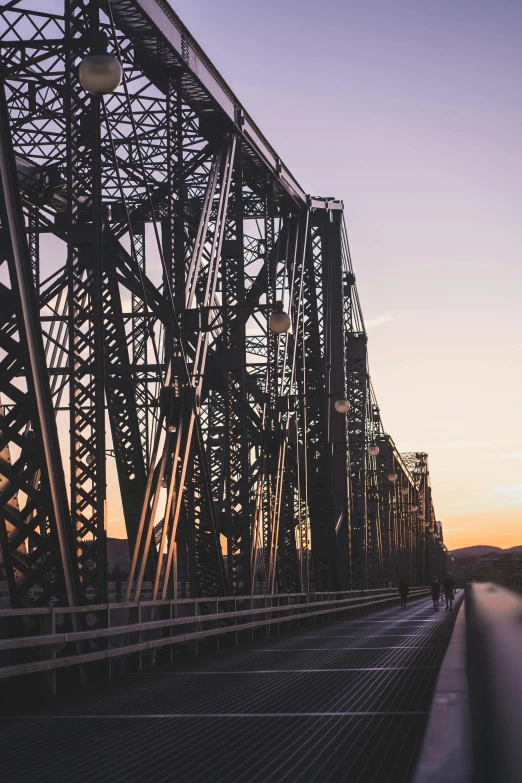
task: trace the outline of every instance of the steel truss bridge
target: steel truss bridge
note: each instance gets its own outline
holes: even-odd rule
[[[122,601],[139,602],[146,588],[150,601],[384,589],[396,584],[401,575],[419,587],[445,571],[446,550],[433,505],[426,453],[401,454],[384,429],[368,369],[366,332],[356,286],[341,201],[308,196],[165,0],[12,0],[0,3],[0,171],[2,184],[0,282],[0,533],[2,568],[12,609],[98,606],[108,602],[107,503],[124,518],[132,561]],[[91,96],[79,81],[78,66],[87,55],[103,49],[123,66],[121,86],[103,97]],[[270,327],[285,311],[292,328],[279,334]]]

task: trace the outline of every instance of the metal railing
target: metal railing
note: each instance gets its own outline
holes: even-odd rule
[[[157,651],[163,648],[191,644],[197,649],[198,642],[213,637],[235,634],[244,640],[246,632],[252,638],[256,630],[265,629],[268,634],[271,628],[286,624],[290,627],[321,618],[327,621],[336,619],[345,613],[379,607],[400,600],[394,588],[330,593],[284,594],[148,601],[133,603],[112,603],[74,607],[47,607],[24,609],[0,609],[0,679],[56,670],[136,654],[141,654],[150,652],[152,661]],[[428,593],[429,587],[411,588],[410,597],[419,597]],[[72,630],[71,616],[78,618],[78,631]]]
[[[522,596],[497,585],[473,583],[466,588],[467,664],[470,698],[473,765],[473,783],[490,783],[495,780],[504,783],[519,783],[522,779],[522,744],[521,737],[522,715]]]

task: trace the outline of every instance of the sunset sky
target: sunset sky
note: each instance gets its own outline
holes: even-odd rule
[[[305,189],[313,194],[343,198],[354,264],[370,339],[370,367],[386,427],[402,451],[423,450],[429,452],[435,507],[450,548],[482,543],[506,547],[522,543],[522,361],[521,164],[522,101],[520,93],[522,4],[519,0],[394,0],[180,0],[171,3]]]

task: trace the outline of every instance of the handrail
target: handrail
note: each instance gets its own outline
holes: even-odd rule
[[[57,669],[112,658],[162,647],[200,641],[206,638],[337,613],[343,611],[370,607],[400,599],[395,589],[377,591],[349,591],[348,597],[338,598],[342,593],[329,594],[337,597],[324,599],[325,594],[299,594],[291,595],[228,597],[229,603],[242,599],[251,602],[250,608],[233,611],[219,612],[219,601],[224,599],[205,599],[206,604],[216,604],[218,611],[211,614],[200,614],[197,609],[202,599],[160,602],[169,609],[169,617],[156,620],[141,621],[143,605],[139,603],[132,605],[138,610],[137,621],[129,622],[129,604],[104,604],[100,606],[107,612],[107,627],[68,633],[56,632],[54,625],[56,614],[63,612],[63,608],[52,609],[53,627],[49,633],[33,636],[0,639],[0,652],[18,651],[30,648],[39,648],[39,660],[12,664],[0,668],[0,679]],[[56,647],[96,639],[107,639],[107,648],[97,651],[56,657]],[[180,607],[192,609],[194,613],[181,617],[172,617],[173,610]],[[428,593],[429,587],[418,587],[411,590],[411,597],[419,597]],[[123,619],[122,625],[115,624],[109,613],[114,610],[119,611]],[[189,625],[188,632],[172,634],[173,629]],[[139,634],[138,641],[129,643],[129,634]],[[308,599],[281,603],[281,598]],[[264,600],[265,605],[256,607],[252,605],[256,601]],[[170,635],[157,638],[157,633],[170,631]],[[48,659],[43,656],[46,647],[51,647]],[[159,602],[146,602],[153,610]],[[318,595],[320,600],[310,601],[310,596]],[[110,646],[110,640],[116,638],[116,646]],[[278,604],[267,605],[270,598]],[[144,640],[144,633],[154,636]],[[69,611],[73,613],[78,607],[70,607]],[[216,627],[207,627],[214,622]],[[352,592],[360,592],[354,597]],[[231,624],[223,625],[228,620]]]
[[[0,608],[0,617],[17,617],[37,615],[51,616],[54,611],[63,614],[75,614],[90,613],[96,611],[106,611],[108,606],[112,609],[129,609],[141,607],[179,606],[186,605],[216,603],[239,601],[262,600],[275,600],[296,597],[310,600],[316,596],[342,596],[355,595],[359,597],[369,594],[397,594],[397,588],[370,588],[372,589],[333,592],[254,594],[231,596],[205,597],[176,599],[144,600],[137,602],[113,602],[98,604],[87,604],[79,606],[55,606],[23,608]],[[423,590],[423,587],[414,587],[409,591]],[[122,593],[126,583],[122,581]]]
[[[261,614],[269,614],[310,607],[328,606],[330,612],[332,607],[339,607],[359,601],[358,606],[370,605],[376,602],[361,601],[359,597],[314,602],[307,604],[303,603],[278,605],[269,607],[264,606],[256,609],[239,610],[230,612],[220,612],[213,614],[199,615],[138,623],[134,623],[113,627],[84,631],[20,637],[0,640],[0,651],[71,642],[87,639],[95,639],[140,631],[154,630],[197,622],[204,622],[254,616]],[[380,600],[388,600],[397,596],[386,593],[386,597]],[[121,604],[122,608],[126,608],[127,604]],[[424,593],[424,589],[417,592]]]
[[[522,778],[522,745],[520,733],[522,722],[522,596],[497,585],[473,583],[467,587],[466,598],[468,676],[470,693],[474,770],[473,783],[489,783],[494,780],[506,783],[519,783]]]

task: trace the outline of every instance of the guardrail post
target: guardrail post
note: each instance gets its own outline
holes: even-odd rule
[[[174,645],[170,643],[169,648],[169,662],[172,664],[174,660]],[[169,599],[169,619],[173,620],[173,609],[174,601],[173,599]],[[169,631],[169,636],[172,637],[173,635],[173,627],[171,624]]]
[[[237,599],[234,595],[234,612],[237,612]],[[234,635],[235,640],[235,644],[237,647],[238,643],[238,635],[237,630]],[[237,616],[233,619],[233,623],[237,628]]]
[[[107,602],[107,606],[106,610],[107,614],[107,628],[111,628],[111,614],[110,616],[111,611],[109,602]],[[112,678],[112,660],[110,657],[107,662],[108,666],[108,679],[111,680]],[[107,639],[107,648],[111,650],[111,638],[110,635]]]
[[[40,678],[40,692],[43,698],[56,695],[56,670],[52,670],[43,673]],[[55,636],[56,630],[56,609],[52,607],[49,615],[42,615],[40,619],[40,633],[49,633]],[[56,658],[56,646],[52,645],[48,657],[52,659]],[[45,651],[40,650],[40,657],[45,658]]]
[[[198,602],[197,597],[194,601],[194,606],[195,628],[195,632],[198,632],[199,628],[198,611]],[[199,651],[198,646],[198,642],[197,640],[191,645],[193,654],[197,656]]]
[[[141,600],[138,603],[138,623],[141,624],[142,620],[142,611]],[[138,657],[138,666],[140,673],[142,670],[142,653],[140,650]],[[140,631],[138,635],[138,640],[141,642],[143,639],[143,635]]]

